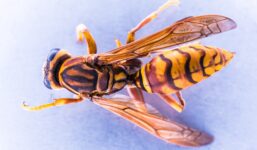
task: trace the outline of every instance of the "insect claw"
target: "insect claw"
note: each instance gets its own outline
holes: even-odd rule
[[[22,106],[27,106],[25,101],[23,101]]]
[[[28,106],[24,100],[23,103],[22,102],[21,107],[25,110],[29,110],[28,107],[29,109],[29,104]]]
[[[77,41],[80,43],[82,43],[84,39],[83,34],[84,32],[88,31],[87,27],[83,24],[79,24],[76,28],[76,32],[77,36],[76,34],[77,37]]]

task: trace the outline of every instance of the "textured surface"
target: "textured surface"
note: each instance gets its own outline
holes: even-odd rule
[[[82,23],[86,24],[95,38],[98,45],[99,52],[104,52],[115,47],[114,41],[115,37],[125,41],[127,31],[133,27],[143,18],[162,4],[166,0],[156,1],[152,0],[148,1],[129,0],[89,1],[48,0],[42,1],[29,0],[25,1],[16,0],[2,1],[0,3],[0,68],[1,72],[0,79],[1,102],[0,115],[0,150],[7,150],[54,150],[64,149],[69,150],[96,149],[100,150],[117,149],[156,150],[177,149],[182,150],[188,148],[183,148],[169,144],[155,138],[139,128],[124,120],[87,101],[81,103],[35,113],[23,111],[19,105],[25,100],[30,104],[39,104],[51,101],[51,98],[64,97],[72,97],[70,93],[64,90],[58,91],[49,91],[43,84],[41,67],[50,49],[57,47],[68,49],[73,55],[84,55],[86,46],[75,44],[75,28],[77,24]],[[197,0],[189,2],[184,0],[179,8],[175,9],[171,8],[162,13],[160,17],[140,31],[137,37],[147,35],[170,24],[175,21],[190,15],[219,14],[233,18],[238,24],[238,29],[202,40],[205,45],[212,45],[234,51],[238,54],[226,68],[209,79],[201,83],[183,91],[187,104],[186,110],[179,115],[157,97],[146,94],[147,100],[158,107],[164,114],[179,122],[209,133],[215,136],[215,141],[210,145],[199,148],[199,150],[236,149],[246,150],[256,149],[257,129],[256,111],[257,101],[256,86],[257,80],[256,73],[257,53],[255,44],[257,31],[257,2],[253,0],[247,1],[239,0],[235,1],[229,0],[225,2],[221,0],[213,1],[207,1]]]

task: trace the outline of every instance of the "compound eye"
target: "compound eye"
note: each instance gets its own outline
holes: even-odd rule
[[[66,60],[72,56],[66,51],[58,48],[53,48],[55,49],[51,49],[46,61],[45,65],[43,67],[44,81],[43,81],[45,86],[50,89],[57,89],[62,88],[59,82],[58,75],[60,68],[65,60]]]
[[[48,62],[52,61],[58,52],[59,51],[61,50],[58,48],[53,48],[55,49],[51,49],[49,54],[48,57],[47,61],[50,61]]]
[[[52,89],[49,81],[47,81],[49,80],[45,78],[44,80],[44,84],[48,89]]]

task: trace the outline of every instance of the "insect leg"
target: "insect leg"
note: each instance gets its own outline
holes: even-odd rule
[[[127,88],[127,90],[130,96],[133,100],[132,100],[134,104],[137,108],[138,110],[142,112],[146,112],[147,113],[148,111],[146,106],[145,103],[142,91],[138,88],[137,87],[132,85],[128,85]],[[127,64],[134,63],[139,67],[141,66],[141,60],[139,65],[137,59],[132,59],[134,60],[126,61],[122,64],[126,67],[131,66]],[[123,45],[122,44],[120,40],[116,39],[115,42],[118,49],[119,47]]]
[[[179,112],[182,112],[184,108],[184,104],[185,104],[183,99],[181,95],[178,96],[179,98],[180,103],[178,102],[170,95],[158,93],[159,96],[174,109]]]
[[[62,106],[67,104],[76,103],[83,101],[83,98],[81,97],[77,98],[64,98],[54,99],[54,102],[40,105],[38,106],[29,106],[24,103],[23,102],[22,108],[29,111],[37,111],[42,110],[44,109],[53,107],[58,106]]]
[[[121,47],[122,45],[121,41],[117,39],[115,39],[115,41],[117,48]]]
[[[183,97],[181,92],[179,91],[180,92],[176,92],[176,96],[177,96],[180,102],[183,107],[184,108],[186,104],[186,103]]]
[[[95,41],[93,37],[86,26],[83,24],[81,24],[76,27],[77,39],[80,42],[82,42],[84,39],[87,44],[87,48],[88,54],[96,54],[97,52],[97,47]]]
[[[128,85],[127,88],[127,90],[130,96],[133,100],[132,100],[136,107],[142,112],[148,112],[146,107],[142,91],[138,88],[137,87],[132,85]]]
[[[127,38],[127,43],[133,42],[135,39],[135,32],[136,32],[142,28],[144,26],[150,22],[158,16],[160,12],[161,12],[167,8],[171,6],[175,6],[179,5],[180,0],[169,0],[161,6],[155,11],[153,12],[145,18],[142,21],[129,31]]]

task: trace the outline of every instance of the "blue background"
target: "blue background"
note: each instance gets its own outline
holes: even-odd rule
[[[24,100],[29,104],[33,105],[51,102],[51,98],[66,97],[74,96],[65,90],[51,91],[44,87],[42,80],[42,74],[41,67],[50,49],[57,47],[68,49],[74,55],[84,55],[86,46],[75,44],[75,27],[80,23],[86,24],[93,35],[98,45],[98,52],[105,52],[116,47],[113,39],[118,38],[124,43],[126,38],[126,33],[142,19],[161,5],[166,0],[149,0],[145,1],[129,0],[88,1],[84,0],[71,1],[67,0],[46,0],[42,1],[28,0],[24,1],[18,0],[0,0],[0,7],[0,101],[0,150],[83,150],[87,149],[110,150],[124,149],[129,150],[157,150],[176,149],[180,150],[189,149],[166,143],[150,135],[136,126],[88,101],[82,103],[64,106],[39,112],[28,112],[21,109],[20,105]],[[234,19],[238,25],[238,29],[204,39],[202,43],[227,49],[236,52],[236,56],[226,68],[207,80],[183,91],[185,99],[187,99],[187,106],[184,112],[179,115],[156,96],[145,93],[146,99],[157,107],[164,114],[177,121],[211,134],[215,137],[215,141],[210,145],[204,147],[191,149],[227,150],[234,149],[249,150],[256,149],[257,131],[257,122],[256,118],[257,108],[257,90],[256,86],[257,60],[256,40],[257,30],[257,0],[219,0],[213,1],[193,0],[189,1],[183,0],[179,8],[170,8],[164,12],[154,21],[138,32],[137,37],[142,37],[150,34],[184,17],[207,14],[221,14]]]

